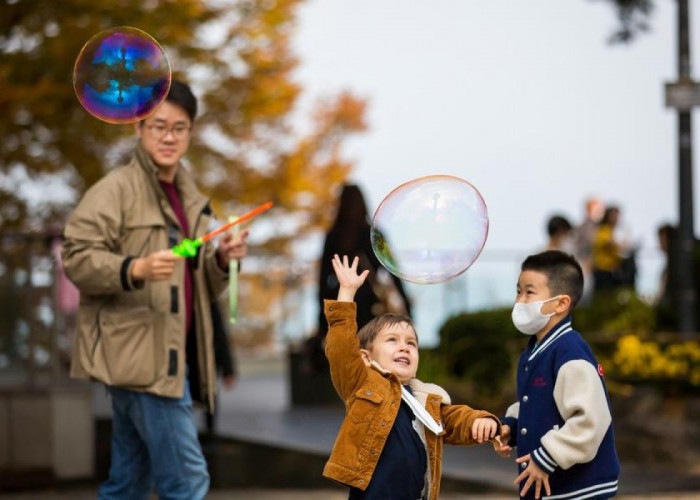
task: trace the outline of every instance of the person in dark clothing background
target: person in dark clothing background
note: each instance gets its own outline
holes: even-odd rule
[[[229,330],[221,312],[221,308],[218,302],[214,301],[211,304],[211,310],[213,333],[214,354],[217,377],[220,377],[223,385],[226,390],[230,390],[234,387],[237,375],[237,369],[235,355],[232,345],[229,340]],[[205,420],[206,430],[209,434],[213,434],[215,430],[216,414],[219,407],[218,392],[217,393],[217,399],[213,410],[209,408],[205,409]],[[190,376],[191,385],[195,387],[198,385],[192,381],[192,376]],[[192,375],[197,371],[191,371]]]
[[[355,299],[357,306],[357,325],[359,329],[373,318],[382,314],[391,312],[411,315],[411,302],[405,291],[401,280],[382,267],[372,248],[371,239],[371,228],[367,206],[362,192],[356,184],[344,184],[342,189],[334,222],[326,235],[320,265],[318,292],[319,313],[316,334],[308,342],[312,365],[316,370],[327,369],[328,363],[323,351],[323,343],[328,331],[328,326],[323,309],[323,299],[337,295],[339,285],[331,264],[333,255],[356,255],[360,260],[359,269],[371,271],[366,281],[358,290]]]

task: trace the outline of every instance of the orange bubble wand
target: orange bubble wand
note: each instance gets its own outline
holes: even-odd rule
[[[228,230],[234,226],[250,219],[269,209],[273,206],[273,202],[270,201],[259,206],[247,213],[225,224],[217,229],[206,234],[199,238],[192,240],[186,238],[179,244],[174,246],[172,250],[175,255],[182,257],[192,257],[196,256],[199,247],[216,236]]]

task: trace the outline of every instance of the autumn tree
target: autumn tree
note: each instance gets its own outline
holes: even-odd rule
[[[44,231],[49,227],[60,227],[82,192],[107,172],[123,145],[133,144],[133,126],[103,123],[86,112],[75,97],[72,85],[73,64],[83,44],[99,31],[119,26],[132,26],[151,34],[164,48],[175,77],[182,77],[191,83],[202,104],[187,159],[201,186],[212,198],[216,213],[224,215],[242,212],[270,199],[276,207],[255,224],[266,228],[264,237],[256,239],[253,254],[277,261],[282,268],[291,266],[296,257],[294,243],[319,231],[331,218],[336,187],[344,180],[352,166],[340,154],[343,141],[350,134],[364,130],[365,102],[346,93],[321,100],[310,118],[310,131],[301,136],[293,127],[290,119],[302,90],[292,76],[298,62],[290,48],[299,0],[186,0],[168,1],[146,0],[7,0],[0,3],[0,107],[3,111],[0,129],[0,230]],[[276,286],[268,272],[254,262],[246,268],[249,282],[242,284],[253,298]],[[263,320],[259,328],[270,332],[270,325]],[[279,297],[265,297],[277,301],[286,291],[280,288]]]

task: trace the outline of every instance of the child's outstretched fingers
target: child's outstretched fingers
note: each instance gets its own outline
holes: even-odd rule
[[[479,443],[483,443],[486,437],[488,430],[486,419],[478,419],[476,423],[477,427],[476,438]]]
[[[549,475],[535,464],[531,459],[530,453],[515,460],[517,464],[527,463],[527,467],[516,479],[514,484],[518,484],[525,480],[525,484],[521,487],[520,494],[521,496],[525,496],[534,482],[535,485],[535,498],[540,498],[542,486],[547,494],[547,495],[551,495],[551,489],[548,480]]]
[[[498,431],[499,423],[492,419],[489,419],[489,423],[488,425],[489,431],[488,438],[489,440],[495,438]]]
[[[338,300],[347,301],[352,301],[354,294],[357,290],[364,282],[369,272],[367,269],[358,275],[357,268],[360,260],[356,257],[353,260],[351,265],[346,254],[341,259],[336,253],[332,260],[332,265],[339,283],[339,291]]]

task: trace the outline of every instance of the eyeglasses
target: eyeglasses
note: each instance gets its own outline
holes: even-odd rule
[[[161,140],[165,138],[168,133],[172,133],[172,136],[177,140],[181,140],[186,138],[189,134],[191,127],[184,125],[176,125],[170,128],[163,125],[157,124],[155,125],[147,125],[146,127],[153,138],[157,140]]]

